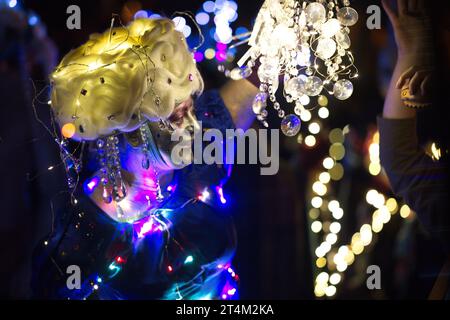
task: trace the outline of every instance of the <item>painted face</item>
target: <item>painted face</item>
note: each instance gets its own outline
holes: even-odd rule
[[[184,168],[192,159],[191,153],[183,153],[183,165],[172,159],[172,151],[180,141],[172,139],[172,133],[177,129],[185,130],[190,135],[184,135],[182,139],[188,139],[187,144],[192,142],[194,130],[198,129],[200,126],[194,112],[192,97],[177,106],[166,122],[148,122],[147,124],[151,135],[148,139],[149,143],[147,147],[151,160],[151,165],[159,172],[174,170]],[[125,170],[138,174],[143,171],[148,170],[142,167],[142,160],[144,157],[142,145],[144,143],[138,129],[130,134],[126,134],[126,139],[128,143],[123,153],[122,161],[122,165]]]
[[[195,128],[200,126],[194,114],[192,98],[177,106],[164,126],[159,122],[147,122],[148,128],[147,151],[143,148],[144,144],[140,129],[127,133],[120,137],[119,144],[122,172],[122,177],[126,180],[127,196],[117,204],[115,202],[104,203],[101,197],[101,188],[97,188],[91,196],[100,208],[113,219],[120,222],[126,222],[135,221],[143,217],[147,211],[153,207],[158,206],[157,195],[158,183],[162,191],[166,189],[167,185],[171,182],[173,171],[182,168],[187,165],[177,165],[172,160],[171,153],[178,141],[172,141],[171,136],[174,129],[184,129],[193,133]],[[149,167],[142,166],[147,152],[150,159]],[[117,205],[121,206],[121,215],[118,217]]]

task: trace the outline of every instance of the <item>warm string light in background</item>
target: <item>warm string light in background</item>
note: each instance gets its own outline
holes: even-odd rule
[[[366,165],[368,170],[370,174],[374,176],[378,176],[381,172],[380,154],[379,151],[380,150],[379,143],[379,133],[375,132],[372,137],[368,149],[369,161],[366,161]]]
[[[399,213],[402,219],[413,218],[414,214],[406,204],[400,205],[395,198],[388,198],[373,188],[366,193],[366,202],[375,208],[371,216],[371,223],[363,224],[358,231],[353,234],[350,243],[335,247],[342,227],[339,221],[345,216],[338,200],[332,198],[330,194],[332,189],[330,182],[342,180],[345,170],[339,161],[345,157],[344,138],[348,128],[344,130],[337,128],[330,131],[329,136],[330,143],[329,156],[323,159],[322,165],[325,170],[317,174],[316,179],[311,185],[313,194],[309,211],[309,216],[311,223],[311,231],[324,239],[313,252],[317,258],[315,262],[316,272],[314,291],[315,297],[333,297],[337,292],[337,285],[343,281],[343,274],[355,260],[374,240],[374,234],[381,232],[384,225],[390,221],[392,215]],[[379,153],[379,133],[375,132],[371,137],[368,149],[369,159],[368,172],[375,177],[381,174],[381,169],[375,170],[369,164],[380,164]]]

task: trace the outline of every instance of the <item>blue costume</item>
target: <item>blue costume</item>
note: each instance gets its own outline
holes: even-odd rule
[[[236,239],[233,221],[226,209],[221,188],[229,176],[231,167],[226,165],[191,164],[183,169],[175,171],[174,180],[171,184],[171,193],[160,207],[149,216],[132,224],[113,221],[104,213],[81,191],[76,205],[62,211],[56,218],[54,231],[36,250],[34,265],[33,288],[35,298],[61,299],[237,299],[236,285],[238,278],[231,266],[231,260],[234,254]],[[195,102],[195,112],[198,120],[202,122],[203,128],[216,128],[225,133],[225,129],[234,128],[231,117],[218,92],[214,90],[203,93]],[[81,289],[72,288],[67,285],[69,275],[66,271],[69,265],[79,266],[81,271]],[[207,199],[198,198],[205,191],[208,195]]]

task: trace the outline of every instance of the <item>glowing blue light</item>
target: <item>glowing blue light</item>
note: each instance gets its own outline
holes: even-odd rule
[[[235,35],[237,35],[244,34],[248,32],[248,29],[244,27],[238,27],[235,31]]]
[[[17,0],[10,0],[8,4],[8,5],[10,8],[14,8],[17,4]]]
[[[33,26],[37,24],[38,20],[37,16],[33,15],[29,17],[28,22],[29,25]]]
[[[161,18],[161,15],[159,14],[151,14],[149,17],[149,18],[154,19]]]
[[[188,264],[193,262],[194,260],[192,256],[190,255],[185,259],[184,264]]]
[[[102,281],[102,278],[99,277],[98,276],[96,281],[99,283],[103,282]]]
[[[115,262],[113,262],[109,265],[108,269],[112,271],[111,276],[110,274],[110,278],[112,278],[116,276],[121,270],[121,267],[115,264]]]
[[[211,38],[215,39],[215,34],[216,28],[212,27],[214,28],[212,28],[209,30],[209,34]]]
[[[208,14],[204,12],[199,12],[195,17],[196,22],[200,25],[205,25],[209,22],[210,18]]]
[[[148,18],[148,13],[144,10],[140,10],[136,12],[134,16],[134,19],[139,19]]]
[[[205,1],[203,5],[203,9],[207,12],[211,13],[214,12],[215,7],[215,3],[212,1]]]
[[[216,10],[219,9],[223,8],[227,1],[225,0],[216,0],[215,4],[215,8]]]

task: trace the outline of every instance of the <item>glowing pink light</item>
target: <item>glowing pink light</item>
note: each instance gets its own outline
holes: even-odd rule
[[[198,52],[198,51],[194,53],[194,58],[196,62],[200,62],[204,60],[204,54],[202,52]]]
[[[219,194],[219,197],[222,204],[226,204],[227,201],[223,194],[223,188],[220,186],[219,185],[216,189],[218,194]]]
[[[90,181],[87,185],[89,189],[90,190],[92,191],[95,187],[97,184],[97,182],[93,180],[91,181]]]
[[[100,180],[98,177],[93,177],[91,180],[86,183],[84,189],[86,193],[90,193],[95,189],[98,184]]]
[[[161,230],[161,225],[156,225],[154,221],[153,217],[148,217],[143,219],[142,219],[137,222],[133,224],[133,228],[138,238],[142,238],[146,236],[148,234],[156,231]]]
[[[143,237],[151,231],[152,231],[153,226],[153,222],[152,219],[149,219],[148,221],[143,224],[139,232],[138,233],[138,238],[142,238]]]
[[[228,298],[230,298],[236,294],[237,290],[228,280],[223,287],[221,291],[221,296],[224,300]]]
[[[148,186],[153,187],[156,185],[155,182],[156,181],[152,178],[147,177],[146,179],[145,177],[145,181]]]
[[[215,53],[216,59],[218,61],[225,61],[226,59],[226,52],[222,51],[216,51],[216,55]]]

